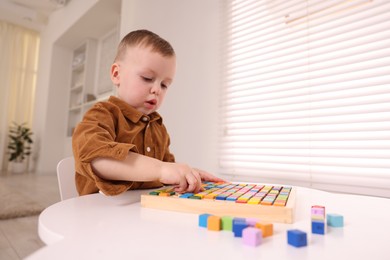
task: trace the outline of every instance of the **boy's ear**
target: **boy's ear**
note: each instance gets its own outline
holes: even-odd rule
[[[111,74],[110,72],[111,79],[114,85],[118,86],[120,82],[120,74],[119,70],[120,68],[118,64],[117,63],[113,63],[111,67]]]

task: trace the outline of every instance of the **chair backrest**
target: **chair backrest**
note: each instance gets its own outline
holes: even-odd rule
[[[78,194],[75,183],[75,162],[73,157],[69,157],[62,159],[57,165],[57,175],[58,181],[61,200],[69,199],[70,198],[76,197],[79,195]]]

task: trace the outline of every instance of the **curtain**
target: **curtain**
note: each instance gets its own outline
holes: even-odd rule
[[[6,145],[7,147],[9,126],[14,122],[19,123],[25,123],[31,128],[32,124],[37,72],[39,45],[39,33],[34,31],[17,26],[6,22],[0,21],[0,99],[0,107],[1,111],[0,116],[0,169],[5,170],[7,166],[8,159]]]
[[[390,197],[390,1],[380,0],[286,0],[269,1],[234,0],[226,2],[223,56],[224,61],[223,88],[220,109],[220,139],[219,158],[220,172],[237,180],[245,179],[264,182],[293,184],[329,190]]]

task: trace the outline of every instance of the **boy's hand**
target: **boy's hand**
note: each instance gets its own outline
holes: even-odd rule
[[[178,163],[164,163],[161,172],[160,182],[164,184],[174,185],[177,192],[193,192],[195,193],[201,190],[201,179],[199,173],[187,165]]]
[[[200,175],[202,181],[219,182],[226,182],[226,181],[222,179],[217,177],[210,173],[196,168],[193,169],[196,170]]]
[[[188,165],[177,163],[164,163],[161,172],[160,182],[164,184],[174,185],[176,191],[181,193],[186,192],[199,193],[202,189],[202,180],[207,181],[215,181],[213,182],[225,181],[219,178],[218,178],[207,172],[189,167]]]

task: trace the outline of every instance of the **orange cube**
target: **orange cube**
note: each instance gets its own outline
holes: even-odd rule
[[[221,229],[221,218],[217,216],[212,216],[214,215],[210,216],[209,215],[207,222],[207,229],[209,230],[216,231],[220,231]]]
[[[262,230],[262,234],[264,238],[265,237],[272,236],[273,234],[273,224],[271,223],[261,222],[257,222],[255,225],[255,227],[260,229]]]

